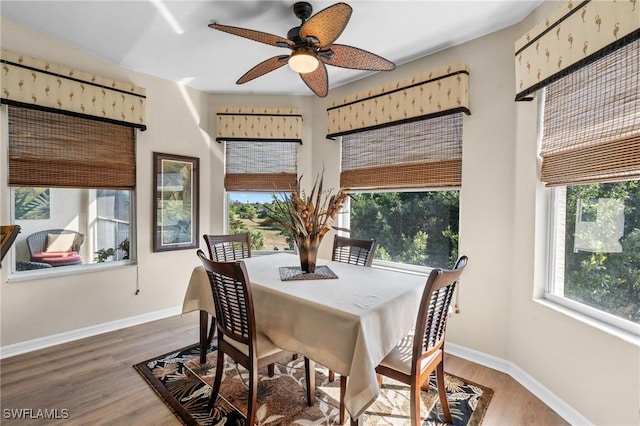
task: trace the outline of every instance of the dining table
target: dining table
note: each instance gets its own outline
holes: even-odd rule
[[[414,326],[426,280],[425,275],[373,267],[366,267],[328,260],[318,259],[317,265],[328,268],[336,278],[289,280],[286,272],[299,265],[299,257],[289,252],[243,258],[251,285],[257,328],[282,349],[305,356],[347,378],[344,394],[344,405],[354,424],[380,393],[375,367]],[[201,265],[193,269],[183,303],[183,314],[200,310],[200,347],[206,349],[208,315],[216,316],[213,298],[207,274]]]

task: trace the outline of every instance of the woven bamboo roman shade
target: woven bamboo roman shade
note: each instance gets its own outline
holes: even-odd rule
[[[216,141],[258,141],[301,142],[302,117],[300,109],[285,107],[237,107],[226,106],[217,108],[216,131]]]
[[[226,141],[225,176],[225,190],[230,191],[243,191],[270,192],[289,191],[297,185],[297,145],[301,143],[302,123],[302,115],[299,109],[287,107],[239,107],[225,106],[217,109],[216,133],[218,142]]]
[[[342,136],[342,166],[340,186],[345,189],[354,190],[418,188],[457,187],[461,186],[462,130],[462,112],[418,121],[412,121],[392,126]]]
[[[8,109],[9,123],[9,170],[8,185],[13,186],[24,186],[103,189],[136,189],[136,160],[135,129],[131,127],[41,110],[10,105]]]
[[[468,87],[469,70],[466,64],[459,63],[388,84],[378,88],[354,94],[333,102],[327,107],[327,138],[331,138],[395,125],[460,112],[469,114]]]
[[[548,186],[640,178],[640,39],[613,52],[549,85],[545,90],[544,130],[540,156],[543,156],[542,179]]]
[[[516,95],[516,101],[531,100],[531,95],[541,88],[625,45],[640,37],[640,4],[636,1],[579,1],[570,0],[562,3],[555,13],[537,25],[515,43]]]
[[[145,114],[145,89],[135,86],[130,83],[121,82],[98,76],[94,74],[43,61],[3,49],[1,53],[2,73],[0,102],[8,104],[52,111],[92,118],[142,129],[146,129]]]
[[[284,191],[289,191],[295,188],[297,180],[297,144],[288,142],[233,141],[226,143],[225,174],[224,186],[227,191],[277,192]]]

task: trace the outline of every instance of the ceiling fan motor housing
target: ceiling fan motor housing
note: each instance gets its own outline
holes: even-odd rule
[[[293,6],[293,10],[296,17],[297,17],[303,21],[307,20],[312,14],[313,9],[311,4],[307,2],[296,2]]]

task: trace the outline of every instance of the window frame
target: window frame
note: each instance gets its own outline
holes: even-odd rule
[[[560,216],[558,210],[560,193],[566,193],[566,186],[547,187],[548,210],[547,241],[546,259],[547,263],[546,278],[546,282],[544,288],[544,299],[551,303],[583,315],[599,322],[631,334],[640,338],[640,325],[628,320],[619,317],[604,311],[563,296],[556,294],[556,290],[559,256],[556,243],[561,225],[559,222]],[[566,209],[563,218],[566,224]],[[564,272],[564,262],[562,266]],[[564,238],[562,242],[564,245]]]
[[[117,269],[125,267],[137,265],[136,210],[136,190],[125,190],[129,192],[130,203],[129,210],[130,219],[129,223],[130,231],[129,240],[130,244],[129,259],[115,260],[104,262],[93,262],[93,257],[89,263],[42,269],[38,269],[19,271],[16,268],[16,264],[15,243],[11,248],[5,259],[10,266],[8,278],[8,282],[20,282],[82,274],[111,269]],[[79,191],[87,191],[88,195],[87,199],[87,204],[83,206],[84,211],[77,212],[79,215],[88,214],[91,208],[91,204],[97,197],[97,193],[98,189],[70,188]],[[15,187],[7,187],[10,202],[9,211],[11,221],[15,223]],[[91,240],[91,232],[87,232],[85,236],[85,244],[93,245],[97,242]],[[97,221],[98,217],[96,209],[96,215],[86,222],[89,223],[92,221]]]

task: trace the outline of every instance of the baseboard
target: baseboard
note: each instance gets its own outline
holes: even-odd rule
[[[593,423],[537,381],[518,366],[509,361],[452,343],[446,342],[446,352],[450,354],[507,374],[519,383],[565,420],[572,425],[582,425],[586,426],[593,425]]]
[[[73,341],[117,330],[149,322],[181,314],[183,309],[180,305],[175,307],[109,322],[40,338],[1,347],[0,348],[0,359],[3,359],[29,352]]]

